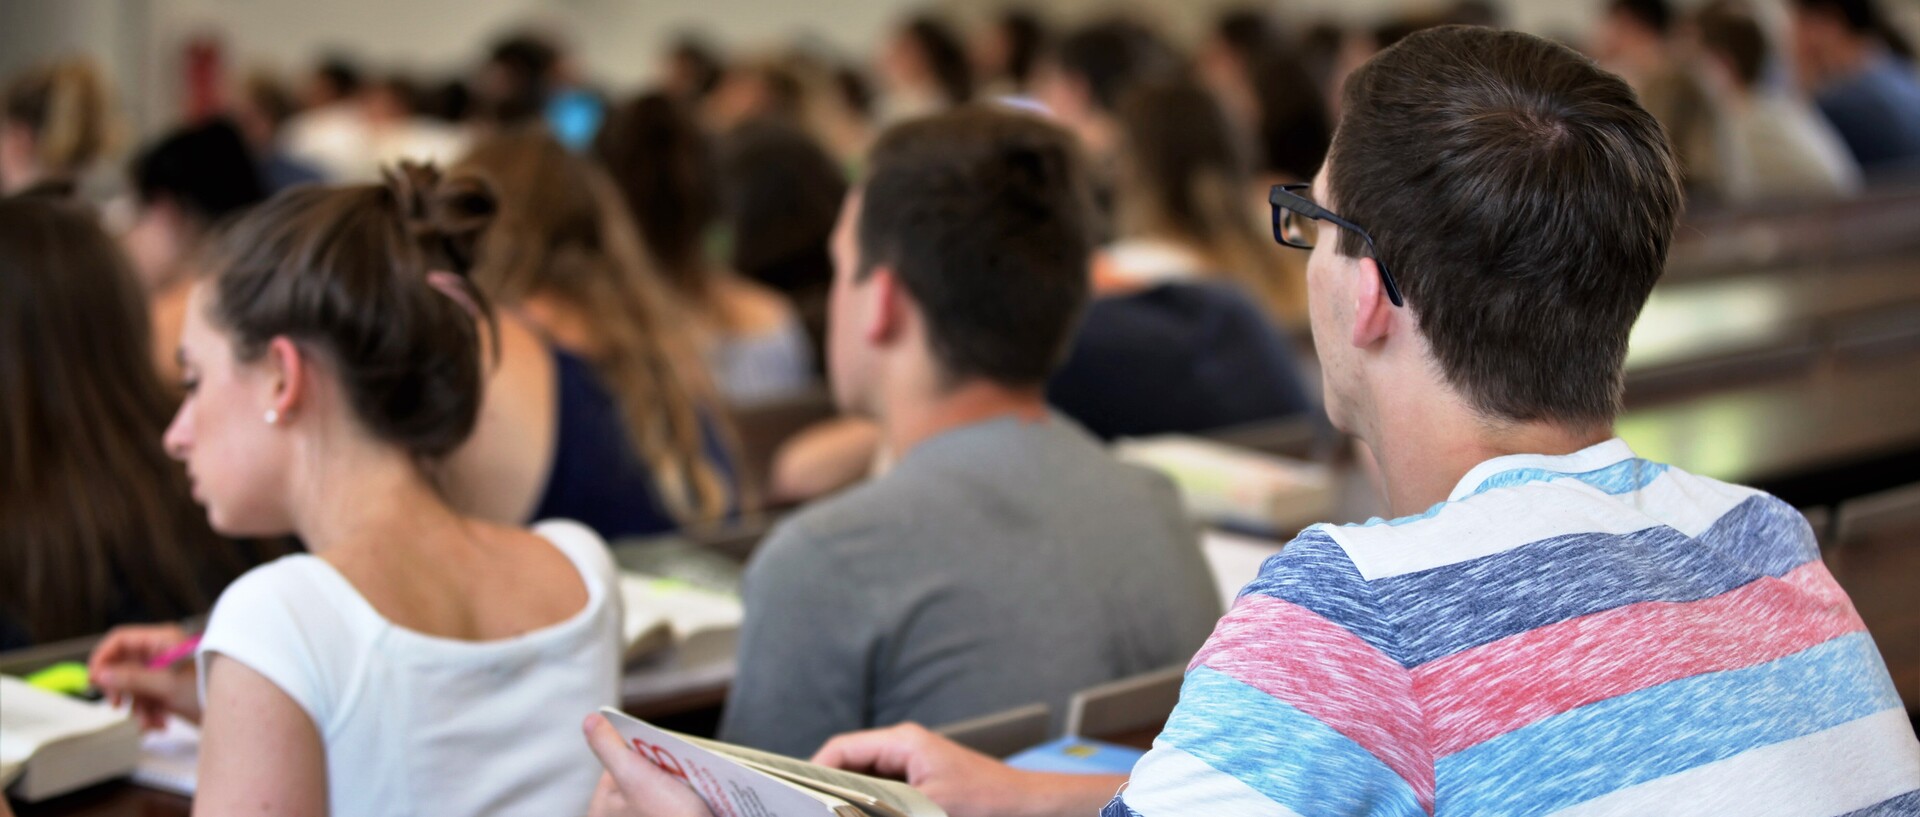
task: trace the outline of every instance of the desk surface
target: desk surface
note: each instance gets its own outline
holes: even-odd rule
[[[1762,487],[1802,506],[1822,504],[1920,479],[1920,354],[1895,358],[1830,364],[1803,376],[1710,393],[1631,410],[1617,422],[1616,430],[1640,456],[1718,479]]]

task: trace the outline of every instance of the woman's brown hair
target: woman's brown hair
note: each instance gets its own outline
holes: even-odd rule
[[[1241,285],[1272,316],[1304,315],[1304,278],[1279,272],[1279,256],[1258,228],[1250,198],[1250,173],[1221,108],[1206,90],[1187,80],[1144,84],[1124,96],[1117,111],[1129,149],[1117,212],[1122,235],[1142,235],[1191,243],[1202,249],[1204,261],[1225,278]]]
[[[710,429],[729,440],[717,398],[696,353],[690,329],[677,309],[680,305],[651,268],[630,214],[604,170],[571,154],[548,134],[524,129],[499,135],[480,143],[454,170],[489,180],[501,194],[501,213],[486,235],[474,280],[498,302],[511,307],[536,297],[556,300],[584,320],[593,345],[585,354],[616,397],[631,439],[654,475],[667,509],[684,522],[716,522],[738,503],[736,495],[706,452]]]
[[[477,421],[485,380],[480,329],[491,324],[490,307],[468,277],[478,238],[495,211],[494,195],[478,179],[443,182],[432,167],[405,165],[387,174],[385,185],[294,188],[253,209],[224,229],[214,241],[207,266],[214,292],[208,318],[229,335],[239,360],[258,359],[272,339],[283,336],[327,360],[336,370],[356,416],[372,434],[427,461],[442,458],[467,440]]]
[[[0,199],[0,450],[7,452],[0,480],[0,609],[25,632],[0,634],[0,639],[55,640],[100,632],[119,622],[178,618],[207,610],[223,586],[251,566],[284,550],[277,545],[231,543],[215,535],[190,496],[184,471],[164,453],[161,438],[176,403],[152,366],[150,319],[134,274],[91,212],[79,205],[43,198]]]

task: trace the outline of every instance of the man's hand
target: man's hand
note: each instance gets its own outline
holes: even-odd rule
[[[116,706],[131,700],[135,714],[147,730],[165,729],[167,715],[171,713],[197,724],[202,717],[198,695],[196,662],[188,656],[165,668],[149,669],[148,662],[188,640],[186,632],[176,625],[116,626],[96,648],[88,661],[89,680]]]
[[[692,788],[659,768],[628,746],[615,728],[597,713],[588,716],[582,725],[588,744],[603,766],[605,772],[599,782],[589,810],[589,817],[712,817],[711,811]]]
[[[813,763],[876,776],[901,779],[922,792],[953,817],[1014,817],[1018,815],[1092,815],[1126,779],[1120,776],[1047,774],[1021,771],[936,734],[914,723],[843,735],[830,739],[814,756]]]

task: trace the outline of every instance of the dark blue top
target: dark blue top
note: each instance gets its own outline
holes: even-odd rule
[[[661,501],[651,468],[639,455],[627,429],[617,401],[586,360],[555,348],[557,416],[558,427],[553,462],[543,495],[530,521],[559,518],[585,523],[609,543],[620,537],[647,536],[676,530],[679,526]],[[703,437],[707,455],[731,485],[735,474],[711,420],[703,417]]]
[[[294,186],[312,183],[322,183],[326,180],[324,174],[313,166],[282,153],[275,152],[264,157],[259,163],[259,171],[270,195]]]
[[[1288,416],[1310,410],[1314,403],[1301,379],[1287,338],[1240,289],[1224,283],[1167,283],[1132,293],[1096,298],[1090,306],[1064,366],[1050,380],[1047,397],[1054,406],[1102,438],[1196,432]]]
[[[1912,65],[1883,54],[1872,61],[1867,69],[1855,75],[1829,84],[1815,95],[1818,107],[1840,134],[1863,169],[1868,170],[1902,167],[1920,167],[1920,78],[1916,78]]]

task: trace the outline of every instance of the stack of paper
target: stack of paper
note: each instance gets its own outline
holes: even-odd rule
[[[1190,515],[1206,523],[1271,535],[1288,535],[1329,515],[1333,496],[1326,467],[1178,434],[1119,441],[1114,447],[1118,458],[1164,472],[1177,484]]]

